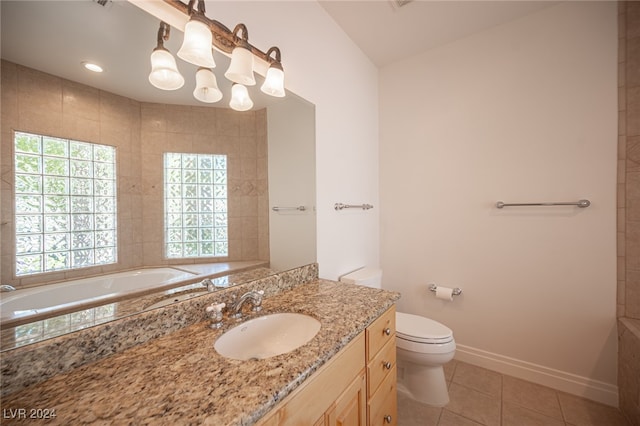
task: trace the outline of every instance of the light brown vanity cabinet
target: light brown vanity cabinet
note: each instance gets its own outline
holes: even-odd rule
[[[366,330],[367,385],[367,410],[368,426],[397,425],[397,385],[396,362],[395,321],[395,306],[393,306],[369,326]]]
[[[256,423],[261,426],[305,425],[322,426],[338,425],[349,426],[364,426],[366,422],[366,392],[365,355],[365,333],[363,332],[354,339],[343,349],[311,377],[289,395],[271,412]]]
[[[374,322],[312,376],[289,395],[273,410],[257,422],[258,426],[308,425],[313,426],[355,426],[396,424],[396,412],[395,335],[395,310],[393,306]]]

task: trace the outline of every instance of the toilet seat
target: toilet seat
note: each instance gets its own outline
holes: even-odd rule
[[[406,313],[396,312],[396,337],[403,340],[423,344],[445,344],[453,341],[453,333],[451,329],[436,321],[420,316]]]

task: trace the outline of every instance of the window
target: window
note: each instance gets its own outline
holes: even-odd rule
[[[114,147],[32,134],[16,132],[14,136],[15,152],[15,227],[16,276],[21,276],[59,270],[65,270],[117,262],[116,223],[116,155]]]
[[[165,153],[164,162],[165,254],[167,258],[183,258],[228,256],[227,172],[227,155],[172,153]]]

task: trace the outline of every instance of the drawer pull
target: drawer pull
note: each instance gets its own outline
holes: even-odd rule
[[[392,368],[392,364],[389,362],[383,362],[383,365],[385,369],[390,370]]]
[[[389,425],[392,421],[392,417],[391,415],[387,415],[383,417],[385,418],[384,419],[385,423],[389,423]]]
[[[385,328],[384,330],[384,334],[388,336],[391,334],[391,329],[389,328]]]

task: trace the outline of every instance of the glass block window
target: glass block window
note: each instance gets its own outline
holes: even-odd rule
[[[15,151],[15,223],[16,275],[21,276],[59,270],[66,270],[117,262],[116,229],[116,155],[114,147],[32,134],[16,132],[14,137]]]
[[[184,258],[228,256],[227,169],[227,155],[172,153],[165,153],[164,160],[165,256],[169,258]]]

